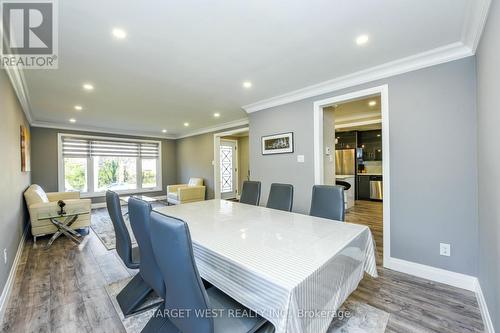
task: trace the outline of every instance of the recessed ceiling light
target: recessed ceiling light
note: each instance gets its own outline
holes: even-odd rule
[[[70,117],[69,122],[74,123],[76,123],[76,119],[75,118],[71,118]]]
[[[220,117],[220,113],[215,113],[212,115],[216,118],[219,118]]]
[[[80,105],[76,105],[75,104],[74,109],[78,111],[82,111],[83,109],[84,108]]]
[[[252,86],[252,82],[248,81],[244,81],[243,83],[243,87],[248,89],[249,88],[253,87]]]
[[[128,36],[127,35],[126,31],[120,28],[113,28],[112,33],[115,38],[120,39],[124,39]]]
[[[88,83],[84,83],[83,85],[83,89],[87,91],[91,91],[94,90],[94,86],[92,84]]]
[[[378,105],[376,104],[378,103],[374,100],[371,101],[367,104],[371,107]]]
[[[366,44],[369,40],[369,36],[365,34],[361,35],[356,38],[356,44],[360,46]]]
[[[162,133],[167,133],[167,131],[168,130],[164,129],[163,128]]]
[[[184,124],[185,127],[188,127],[189,125],[188,121],[187,123],[186,121]]]

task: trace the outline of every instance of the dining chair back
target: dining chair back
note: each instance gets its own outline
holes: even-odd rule
[[[150,216],[152,209],[150,204],[137,198],[130,197],[128,204],[130,223],[140,250],[141,256],[139,273],[143,279],[159,296],[164,297],[165,293],[165,287],[162,275],[154,255],[151,241],[150,224]]]
[[[181,220],[163,215],[153,211],[151,215],[151,235],[152,247],[156,257],[159,267],[163,277],[166,288],[164,307],[165,311],[177,309],[193,309],[200,312],[208,311],[209,307],[208,297],[201,279],[194,259],[191,238],[187,224]],[[210,316],[192,316],[170,316],[170,321],[182,332],[214,332],[214,319]]]
[[[244,181],[243,184],[240,199],[240,203],[243,203],[258,206],[260,201],[261,185],[262,184],[258,181]]]
[[[139,260],[133,257],[131,239],[122,214],[120,200],[117,193],[108,190],[106,193],[106,202],[108,213],[112,222],[115,233],[116,245],[116,250],[126,267],[133,269],[139,268]]]
[[[312,196],[310,211],[310,215],[313,216],[325,218],[333,220],[344,221],[345,217],[344,194],[344,186],[318,185],[313,185]]]
[[[286,211],[290,212],[292,210],[293,202],[293,189],[294,191],[293,185],[289,184],[285,184],[273,183],[271,186],[269,195],[266,207],[269,208]]]

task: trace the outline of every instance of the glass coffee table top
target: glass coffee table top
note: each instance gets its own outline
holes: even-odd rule
[[[153,202],[157,202],[162,200],[160,199],[144,195],[131,195],[129,196],[120,196],[120,200],[121,200],[128,203],[128,200],[132,197],[148,202],[152,203]]]
[[[89,213],[88,209],[78,208],[67,208],[69,209],[65,209],[65,213],[61,215],[59,211],[60,210],[50,210],[46,211],[38,212],[38,219],[41,220],[59,218],[64,218],[78,215],[87,214]]]

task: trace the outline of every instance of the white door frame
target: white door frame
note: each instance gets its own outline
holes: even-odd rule
[[[221,137],[233,135],[249,131],[249,127],[243,127],[245,128],[240,128],[224,132],[216,133],[214,135],[214,158],[212,162],[214,169],[214,195],[215,199],[221,199],[220,178],[220,143]],[[239,177],[236,183],[236,188],[238,192]],[[239,171],[239,164],[238,166],[238,173]]]
[[[234,164],[233,167],[233,186],[235,197],[238,197],[239,193],[239,167],[238,152],[239,154],[238,147],[238,140],[221,138],[220,142],[224,141],[233,143],[235,148],[233,154],[234,152],[233,159]],[[220,155],[220,150],[219,152],[219,157]],[[219,158],[219,163],[220,161],[220,156]],[[221,196],[222,198],[222,194],[221,192]],[[220,169],[220,164],[219,167]]]
[[[384,268],[388,265],[391,257],[390,236],[390,160],[389,137],[389,120],[388,85],[383,85],[358,91],[321,100],[314,102],[314,180],[315,184],[324,184],[323,161],[323,108],[343,102],[373,95],[381,94],[381,100],[382,130],[383,166],[383,191],[384,195],[383,204],[383,245],[384,249],[383,262]]]

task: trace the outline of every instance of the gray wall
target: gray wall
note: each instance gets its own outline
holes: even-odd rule
[[[28,216],[23,197],[23,192],[30,184],[30,172],[21,172],[20,133],[20,125],[29,126],[8,78],[6,72],[2,69],[0,73],[0,152],[2,159],[0,167],[0,253],[2,253],[0,267],[0,290],[3,290],[15,257],[22,233],[28,220]],[[7,249],[8,258],[6,265],[3,261],[3,250]]]
[[[477,158],[475,57],[464,59],[408,73],[250,114],[250,160],[252,179],[262,181],[262,203],[266,202],[270,184],[274,182],[292,183],[295,187],[294,211],[307,213],[310,205],[311,189],[314,182],[313,159],[313,101],[384,84],[389,84],[391,192],[391,256],[398,258],[475,276],[477,272]],[[294,131],[295,153],[263,156],[260,150],[260,136]],[[451,243],[452,257],[444,257],[439,255],[439,242]],[[305,155],[305,163],[298,163],[295,157],[299,154]]]
[[[58,191],[58,154],[57,139],[58,133],[71,133],[89,135],[125,137],[122,135],[118,135],[88,132],[72,131],[57,129],[32,127],[32,182],[41,186],[45,191],[50,192]],[[163,191],[151,193],[151,195],[160,195],[165,194],[166,186],[177,182],[176,145],[174,140],[151,138],[162,141],[162,175]],[[91,198],[93,202],[104,202],[104,197]],[[144,139],[149,139],[130,135],[129,138]]]
[[[500,67],[498,61],[498,55],[500,51],[500,6],[498,2],[493,1],[491,7],[486,27],[477,54],[478,96],[478,135],[479,207],[479,270],[478,275],[482,290],[485,296],[496,331],[500,332],[500,190],[500,158],[498,146],[500,139],[499,127],[500,123],[499,98],[500,86]]]
[[[177,146],[177,157],[178,183],[187,183],[190,177],[200,177],[204,179],[204,183],[206,187],[206,199],[214,199],[214,168],[212,164],[214,157],[214,134],[220,131],[208,133],[176,140]],[[247,127],[246,125],[233,128],[221,131],[224,132],[239,128]]]

